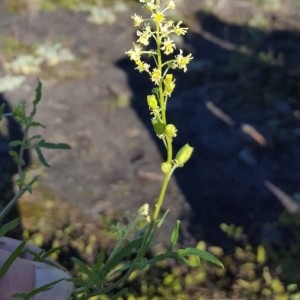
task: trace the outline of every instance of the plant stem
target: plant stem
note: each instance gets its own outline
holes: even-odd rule
[[[26,186],[19,190],[19,191],[2,210],[0,213],[0,220],[4,218],[7,213],[8,213],[12,206],[16,204],[17,200],[27,191],[31,188],[33,184],[37,181],[38,177],[39,176],[35,176]]]
[[[155,210],[153,216],[153,221],[156,221],[159,215],[160,211],[165,195],[166,191],[170,178],[169,173],[167,174],[165,174],[164,180],[161,189],[157,202],[155,206]]]

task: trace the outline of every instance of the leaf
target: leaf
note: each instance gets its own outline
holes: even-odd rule
[[[186,248],[184,249],[180,249],[176,251],[180,259],[186,260],[186,257],[192,255],[198,256],[201,259],[203,259],[212,263],[223,268],[224,268],[223,264],[213,255],[210,253],[206,251],[197,249],[198,248]]]
[[[32,121],[30,124],[31,127],[39,127],[46,128],[46,126],[41,123],[36,121]]]
[[[28,142],[32,142],[34,140],[43,138],[41,137],[43,136],[38,134],[36,135],[31,136],[28,140]]]
[[[51,289],[58,283],[64,280],[64,278],[57,280],[50,283],[46,284],[27,293],[16,293],[11,296],[14,298],[20,298],[20,297],[26,300],[28,300],[32,299],[32,297],[42,292],[47,291]]]
[[[157,135],[161,135],[165,133],[166,124],[155,118],[154,118],[151,120],[155,131]]]
[[[33,106],[32,110],[30,114],[29,121],[30,119],[30,126],[35,126],[31,124],[37,122],[33,121],[33,118],[36,114],[37,109],[37,105],[38,105],[41,99],[42,93],[42,84],[38,79],[38,83],[37,86],[35,90],[35,99],[33,101]]]
[[[9,147],[13,147],[20,146],[23,144],[23,141],[19,140],[16,140],[9,142]]]
[[[161,227],[165,220],[169,212],[169,209],[167,209],[163,216],[162,217],[162,218],[156,221],[156,227],[159,228]]]
[[[67,144],[65,143],[54,143],[46,142],[43,140],[39,143],[39,147],[41,148],[52,149],[60,149],[67,150],[72,148]]]
[[[12,113],[14,117],[24,124],[25,124],[27,120],[25,112],[25,105],[26,105],[24,101],[21,102],[15,105],[12,109]]]
[[[23,251],[26,244],[26,242],[24,241],[22,242],[21,242],[19,246],[15,249],[5,261],[1,267],[0,270],[0,279],[4,276],[7,271],[11,266],[18,256],[21,255],[22,251]]]
[[[11,150],[10,149],[9,154],[13,159],[16,163],[18,165],[23,166],[25,165],[25,161],[20,157],[19,158],[19,153],[15,151]]]
[[[83,262],[79,259],[75,257],[72,257],[72,260],[77,266],[80,270],[82,272],[90,277],[94,276],[93,275],[93,271]]]
[[[34,148],[38,156],[39,160],[44,166],[49,167],[50,167],[50,166],[46,160],[46,159],[43,154],[40,148],[38,147],[36,147]]]
[[[92,267],[94,271],[94,272],[98,270],[100,270],[100,268],[103,264],[105,257],[105,250],[103,247],[98,254],[97,257],[96,261]]]
[[[106,261],[105,266],[105,273],[107,274],[115,267],[119,264],[120,264],[123,258],[131,254],[133,254],[133,250],[139,246],[142,240],[142,237],[140,237],[130,241],[125,245],[118,251],[117,250],[116,254],[111,257]]]
[[[176,245],[178,239],[179,233],[180,224],[180,220],[178,220],[177,219],[176,224],[173,230],[172,229],[171,237],[171,241],[170,239],[171,245],[172,247]]]
[[[37,86],[35,90],[36,94],[35,92],[35,98],[33,102],[33,103],[35,106],[40,102],[42,95],[42,84],[40,80],[38,80],[38,82]]]
[[[1,226],[0,231],[0,237],[4,236],[8,232],[16,228],[19,224],[19,218],[17,218]]]

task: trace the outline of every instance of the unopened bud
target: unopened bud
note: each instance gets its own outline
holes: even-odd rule
[[[161,169],[164,174],[166,174],[170,173],[172,169],[172,165],[171,164],[167,162],[163,162],[161,166]]]
[[[148,95],[147,98],[147,103],[150,109],[153,110],[158,108],[158,103],[155,95],[151,94],[153,95]]]
[[[165,129],[165,133],[167,137],[171,138],[176,137],[177,133],[177,129],[176,129],[175,125],[171,124],[168,124]]]

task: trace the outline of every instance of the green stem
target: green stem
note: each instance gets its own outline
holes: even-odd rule
[[[27,185],[20,190],[19,191],[2,210],[0,213],[0,220],[2,220],[7,213],[8,213],[12,206],[16,204],[17,200],[27,191],[28,191],[37,180],[38,178],[38,176],[35,176]]]
[[[157,68],[163,76],[163,69],[162,64],[163,66],[162,58],[161,49],[161,34],[160,30],[159,23],[156,23],[156,43],[157,63]],[[166,107],[164,95],[163,90],[162,79],[159,83],[158,88],[159,91],[158,96],[161,110],[162,118],[162,122],[165,123],[166,123]]]
[[[161,189],[157,202],[155,206],[155,210],[153,216],[153,221],[156,221],[159,215],[162,204],[163,203],[166,192],[166,191],[170,178],[169,174],[165,174],[164,180],[162,185]]]

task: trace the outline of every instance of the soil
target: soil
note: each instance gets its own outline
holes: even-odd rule
[[[163,237],[172,229],[175,219],[183,219],[183,239],[185,244],[201,238],[215,244],[223,243],[225,236],[218,227],[222,222],[240,225],[257,241],[272,238],[275,233],[266,230],[268,224],[276,221],[284,208],[264,183],[270,181],[291,196],[299,192],[299,166],[300,135],[299,103],[300,91],[293,82],[299,77],[300,45],[299,11],[286,5],[284,10],[266,13],[264,18],[273,25],[266,30],[249,28],[248,22],[258,13],[258,7],[244,1],[212,1],[210,13],[204,12],[205,1],[187,0],[180,5],[179,14],[192,29],[180,45],[185,49],[193,52],[194,59],[188,73],[177,75],[178,89],[170,103],[169,117],[174,124],[178,125],[179,133],[175,143],[177,149],[187,142],[195,147],[195,153],[186,167],[177,171],[169,189],[164,207],[171,209]],[[123,53],[132,47],[134,36],[130,16],[136,8],[129,5],[127,11],[118,14],[116,23],[99,25],[86,22],[87,14],[60,9],[54,12],[36,11],[24,11],[17,14],[8,14],[0,2],[0,25],[2,34],[11,34],[25,43],[36,43],[60,41],[78,57],[75,63],[61,65],[50,72],[46,66],[39,75],[43,85],[43,98],[37,117],[47,128],[42,131],[45,139],[54,142],[65,142],[73,146],[71,151],[49,151],[45,153],[52,168],[44,169],[40,167],[35,171],[42,174],[42,183],[56,193],[57,198],[93,217],[99,214],[122,214],[126,211],[133,212],[145,202],[154,203],[161,181],[160,164],[164,157],[163,149],[157,142],[150,125],[149,114],[144,99],[151,89],[148,80],[133,70],[133,66]],[[12,105],[21,99],[32,99],[37,76],[28,76],[27,83],[15,91],[4,94]],[[275,64],[262,63],[258,56],[264,52],[267,58]],[[246,123],[255,129],[249,136],[243,128]],[[280,59],[284,55],[284,65],[276,64]]]

